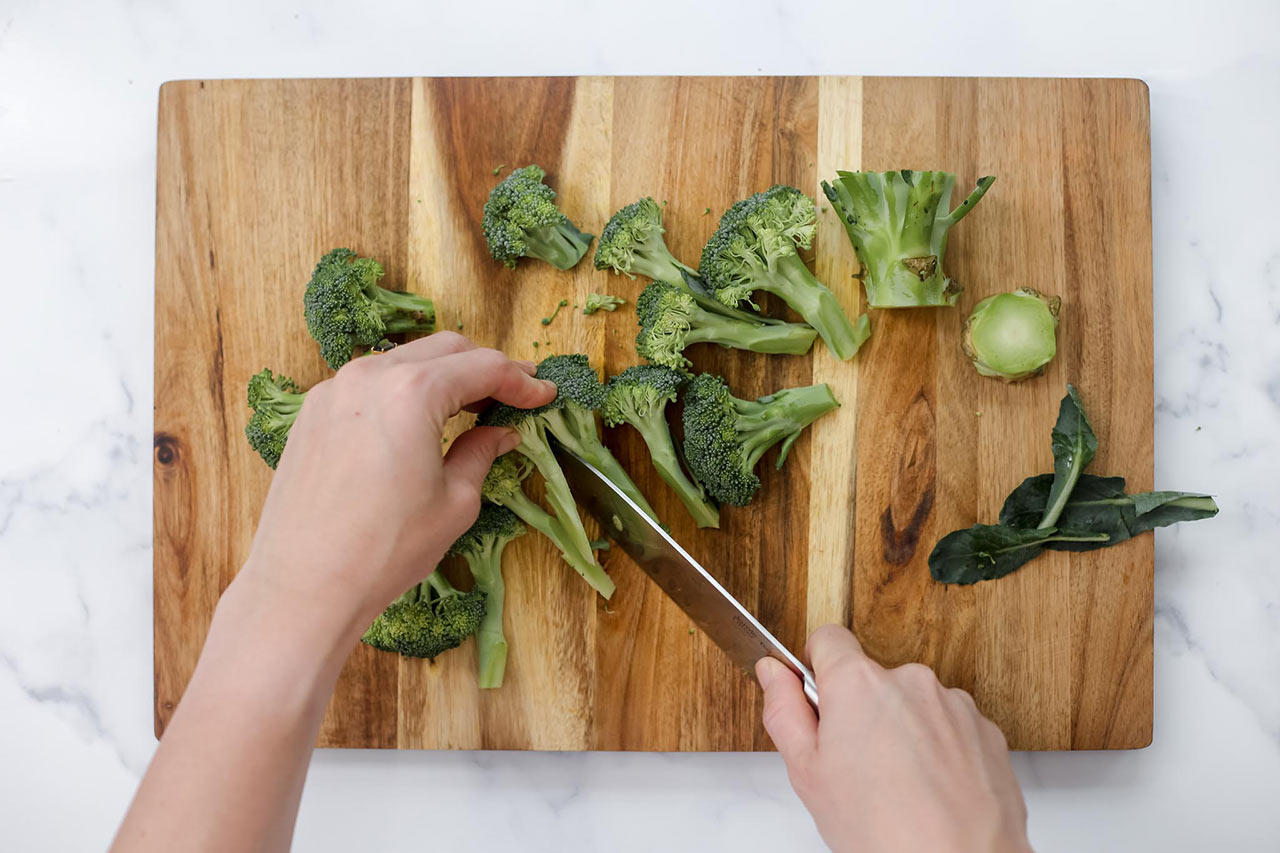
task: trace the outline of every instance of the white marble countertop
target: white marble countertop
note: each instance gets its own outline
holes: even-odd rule
[[[591,73],[812,73],[1141,77],[1150,84],[1153,127],[1157,487],[1213,491],[1224,510],[1216,520],[1157,533],[1154,746],[1139,752],[1015,756],[1029,804],[1032,839],[1041,851],[1274,850],[1280,835],[1280,250],[1280,207],[1271,197],[1280,138],[1280,5],[1271,0],[1222,0],[1212,3],[975,0],[965,3],[854,3],[819,0],[789,10],[779,2],[609,4],[544,0],[530,19],[485,3],[366,2],[357,13],[332,2],[0,2],[0,244],[8,263],[0,325],[9,356],[0,363],[6,417],[0,419],[0,842],[6,850],[100,850],[109,838],[151,753],[151,431],[155,125],[158,85],[170,78]],[[313,762],[297,834],[297,850],[422,849],[425,831],[439,850],[808,850],[821,848],[774,755],[457,754],[324,751]]]

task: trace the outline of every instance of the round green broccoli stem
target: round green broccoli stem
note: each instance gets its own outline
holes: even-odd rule
[[[646,416],[635,415],[627,420],[641,435],[649,450],[653,465],[661,477],[676,493],[699,528],[719,528],[719,510],[706,496],[702,488],[687,477],[682,468],[663,411],[659,409]]]
[[[834,355],[842,361],[852,358],[869,335],[869,322],[865,316],[860,316],[857,326],[850,320],[832,291],[814,277],[798,254],[788,252],[775,258],[772,267],[759,281],[758,288],[777,295],[798,313],[818,332]]]
[[[524,236],[527,256],[542,260],[561,270],[567,270],[575,266],[587,251],[593,236],[580,231],[571,221],[566,218],[558,225],[542,226],[526,230]]]
[[[754,401],[732,399],[738,415],[736,424],[747,467],[752,469],[767,450],[779,441],[783,442],[775,467],[781,469],[791,447],[803,429],[819,417],[840,406],[828,384],[821,383],[816,385],[786,389]]]
[[[494,539],[486,542],[478,553],[470,551],[463,554],[478,589],[485,594],[486,612],[476,633],[477,661],[477,685],[482,689],[491,689],[501,687],[504,678],[508,647],[503,628],[505,590],[501,566],[501,556],[507,540]]]
[[[577,533],[582,531],[580,521],[576,524],[577,530],[573,530],[574,525],[567,523],[549,514],[526,495],[522,489],[515,489],[511,494],[503,496],[498,502],[510,510],[525,523],[545,536],[560,550],[563,558],[590,586],[607,599],[611,597],[615,589],[614,582],[592,556],[590,541],[582,534],[586,547],[580,551],[577,544]],[[573,518],[577,519],[577,511],[570,494],[569,501]],[[548,502],[555,504],[551,499],[551,490],[548,486]],[[559,477],[563,482],[563,473]]]
[[[646,498],[611,452],[600,441],[596,431],[595,413],[571,402],[558,409],[549,409],[540,416],[553,436],[567,448],[592,465],[617,486],[638,508],[655,521],[660,521]]]
[[[818,333],[812,326],[795,323],[762,325],[757,322],[745,323],[736,319],[714,315],[698,309],[691,317],[691,327],[685,338],[685,346],[700,343],[709,343],[767,354],[803,354],[809,351]]]

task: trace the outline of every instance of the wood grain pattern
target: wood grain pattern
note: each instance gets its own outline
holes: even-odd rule
[[[300,315],[301,292],[316,257],[339,244],[383,260],[390,281],[436,298],[441,324],[520,357],[581,350],[609,374],[634,362],[632,311],[586,317],[569,307],[546,329],[539,322],[562,297],[580,305],[590,291],[618,293],[633,304],[645,283],[593,270],[589,259],[567,275],[533,262],[510,272],[489,259],[478,225],[495,167],[540,162],[571,218],[596,234],[614,210],[647,194],[665,202],[669,247],[692,265],[727,204],[778,181],[813,193],[837,169],[948,168],[966,185],[985,173],[999,176],[980,208],[952,234],[947,271],[966,287],[959,310],[875,311],[872,338],[854,362],[834,363],[820,343],[811,357],[768,357],[701,346],[690,353],[697,368],[726,374],[740,397],[825,380],[844,404],[800,439],[781,473],[762,463],[763,490],[753,507],[725,510],[721,531],[698,531],[648,465],[642,441],[626,428],[605,438],[682,542],[794,649],[822,622],[852,623],[868,651],[887,665],[918,659],[935,667],[946,684],[967,688],[1018,749],[1134,748],[1151,740],[1152,539],[1100,552],[1050,555],[1001,582],[945,588],[929,580],[926,555],[943,532],[994,516],[1004,495],[1025,476],[1050,469],[1048,433],[1066,381],[1079,385],[1102,442],[1096,470],[1126,475],[1137,489],[1152,485],[1150,181],[1147,94],[1140,81],[844,78],[673,78],[668,77],[177,82],[161,89],[158,175],[155,496],[156,729],[162,731],[191,673],[218,596],[245,557],[270,474],[243,441],[245,381],[265,364],[311,384],[327,375]],[[320,745],[416,748],[738,750],[771,748],[761,728],[758,690],[620,553],[605,557],[619,590],[610,603],[596,597],[537,535],[526,536],[507,551],[509,669],[503,690],[478,692],[469,647],[430,663],[356,649],[325,719]],[[982,296],[1026,284],[1064,296],[1059,356],[1044,378],[1011,387],[977,377],[957,348],[963,314]],[[814,269],[852,312],[861,310],[856,258],[833,212],[821,212]]]

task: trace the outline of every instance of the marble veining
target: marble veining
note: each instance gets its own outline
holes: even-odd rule
[[[1280,832],[1280,429],[1280,207],[1271,201],[1268,166],[1280,148],[1280,6],[1268,0],[1163,5],[1157,17],[1146,0],[858,4],[819,0],[802,6],[757,0],[695,4],[653,0],[648,15],[614,5],[548,0],[517,28],[497,6],[380,0],[350,8],[336,2],[83,2],[0,2],[0,243],[7,261],[0,335],[8,345],[0,373],[0,657],[0,847],[14,851],[102,849],[151,754],[151,435],[155,125],[158,85],[183,77],[609,73],[823,73],[1143,77],[1151,90],[1155,281],[1156,487],[1212,490],[1224,510],[1215,521],[1160,531],[1156,536],[1155,745],[1137,753],[1016,755],[1037,850],[1268,850]],[[394,753],[338,750],[316,754],[300,816],[297,850],[420,849],[425,820],[437,847],[461,850],[816,850],[822,847],[774,755]],[[619,49],[600,34],[620,32],[639,50]],[[478,842],[467,822],[485,827]]]

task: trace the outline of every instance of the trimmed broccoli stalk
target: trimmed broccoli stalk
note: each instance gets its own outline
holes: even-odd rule
[[[351,249],[339,248],[328,252],[317,265],[304,293],[305,316],[309,332],[319,345],[326,363],[335,370],[349,361],[356,349],[381,349],[389,347],[387,335],[409,333],[429,333],[435,331],[435,309],[431,299],[410,293],[388,290],[376,284],[384,273],[382,266],[371,258],[360,258]]]
[[[781,468],[792,445],[803,429],[819,417],[840,406],[828,386],[824,384],[782,390],[754,401],[736,399],[721,377],[700,373],[687,383],[684,400],[684,450],[690,471],[720,503],[744,506],[750,502],[761,484],[754,470],[757,462],[773,445],[782,442],[776,467]]]
[[[622,305],[627,301],[617,296],[607,294],[591,293],[587,296],[582,312],[585,315],[590,315],[595,313],[600,310],[612,312]]]
[[[654,467],[662,478],[676,493],[700,528],[717,528],[719,524],[719,509],[707,498],[703,488],[686,476],[681,466],[665,415],[666,404],[675,400],[687,377],[680,371],[657,365],[632,366],[608,381],[605,400],[601,413],[606,424],[612,427],[625,423],[632,425],[640,434],[648,447]]]
[[[870,334],[868,318],[862,314],[856,324],[850,321],[835,295],[810,272],[797,250],[811,248],[816,225],[816,212],[813,200],[793,187],[779,185],[734,204],[723,216],[716,231],[704,249],[699,270],[704,281],[724,305],[735,306],[759,290],[775,294],[801,315],[820,334],[833,354],[842,361],[851,358]]]
[[[582,232],[555,204],[556,192],[542,182],[546,172],[535,164],[515,170],[492,190],[484,206],[482,229],[492,256],[511,269],[524,257],[541,260],[561,270],[568,270],[577,264],[589,247],[593,235]]]
[[[437,570],[391,603],[374,621],[362,637],[363,642],[380,650],[398,653],[406,657],[432,658],[459,645],[478,630],[485,615],[485,594],[477,588],[465,593],[458,590]]]
[[[699,277],[697,271],[676,259],[665,245],[661,206],[651,198],[646,197],[624,207],[615,213],[603,230],[594,258],[595,267],[600,270],[612,269],[615,274],[624,274],[633,279],[639,276],[670,284],[687,291],[704,311],[755,323],[773,324],[781,321],[728,306],[716,299]]]
[[[504,678],[508,647],[503,628],[504,586],[501,561],[506,544],[527,533],[527,528],[511,510],[486,501],[481,507],[477,520],[450,548],[448,554],[462,557],[467,563],[475,582],[475,589],[485,595],[485,615],[476,632],[477,666],[477,683],[481,689],[500,688]]]
[[[997,294],[978,302],[965,324],[961,347],[981,375],[1016,382],[1040,374],[1056,353],[1055,333],[1061,301],[1059,297],[1048,298],[1032,288],[1021,288],[1013,292]]]
[[[484,500],[509,509],[525,523],[541,533],[559,549],[564,559],[594,589],[607,599],[612,596],[616,585],[595,560],[591,543],[586,534],[561,470],[547,447],[546,452],[554,469],[549,476],[543,472],[548,502],[555,508],[556,515],[550,514],[525,494],[521,484],[533,468],[523,443],[517,450],[526,457],[522,461],[511,452],[495,460],[483,483],[482,496]],[[538,436],[528,442],[532,446],[540,441],[545,449],[545,438],[539,426]],[[536,450],[540,459],[543,451]]]
[[[982,177],[967,198],[954,210],[949,210],[955,176],[948,172],[903,170],[880,173],[839,171],[835,183],[822,182],[822,188],[840,217],[859,258],[868,306],[874,308],[954,305],[962,288],[943,273],[943,260],[949,230],[972,210],[994,181],[994,176]]]
[[[250,445],[273,470],[277,467],[286,444],[289,433],[304,402],[305,394],[291,378],[283,375],[275,376],[270,369],[265,369],[250,378],[247,388],[247,402],[253,413],[245,428],[245,433]]]
[[[689,293],[666,282],[654,281],[643,291],[637,302],[637,313],[640,329],[636,339],[636,353],[652,363],[682,370],[691,364],[682,353],[689,346],[699,343],[712,343],[725,347],[775,354],[803,354],[810,350],[818,332],[808,325],[790,323],[767,325],[714,314],[701,309]]]

